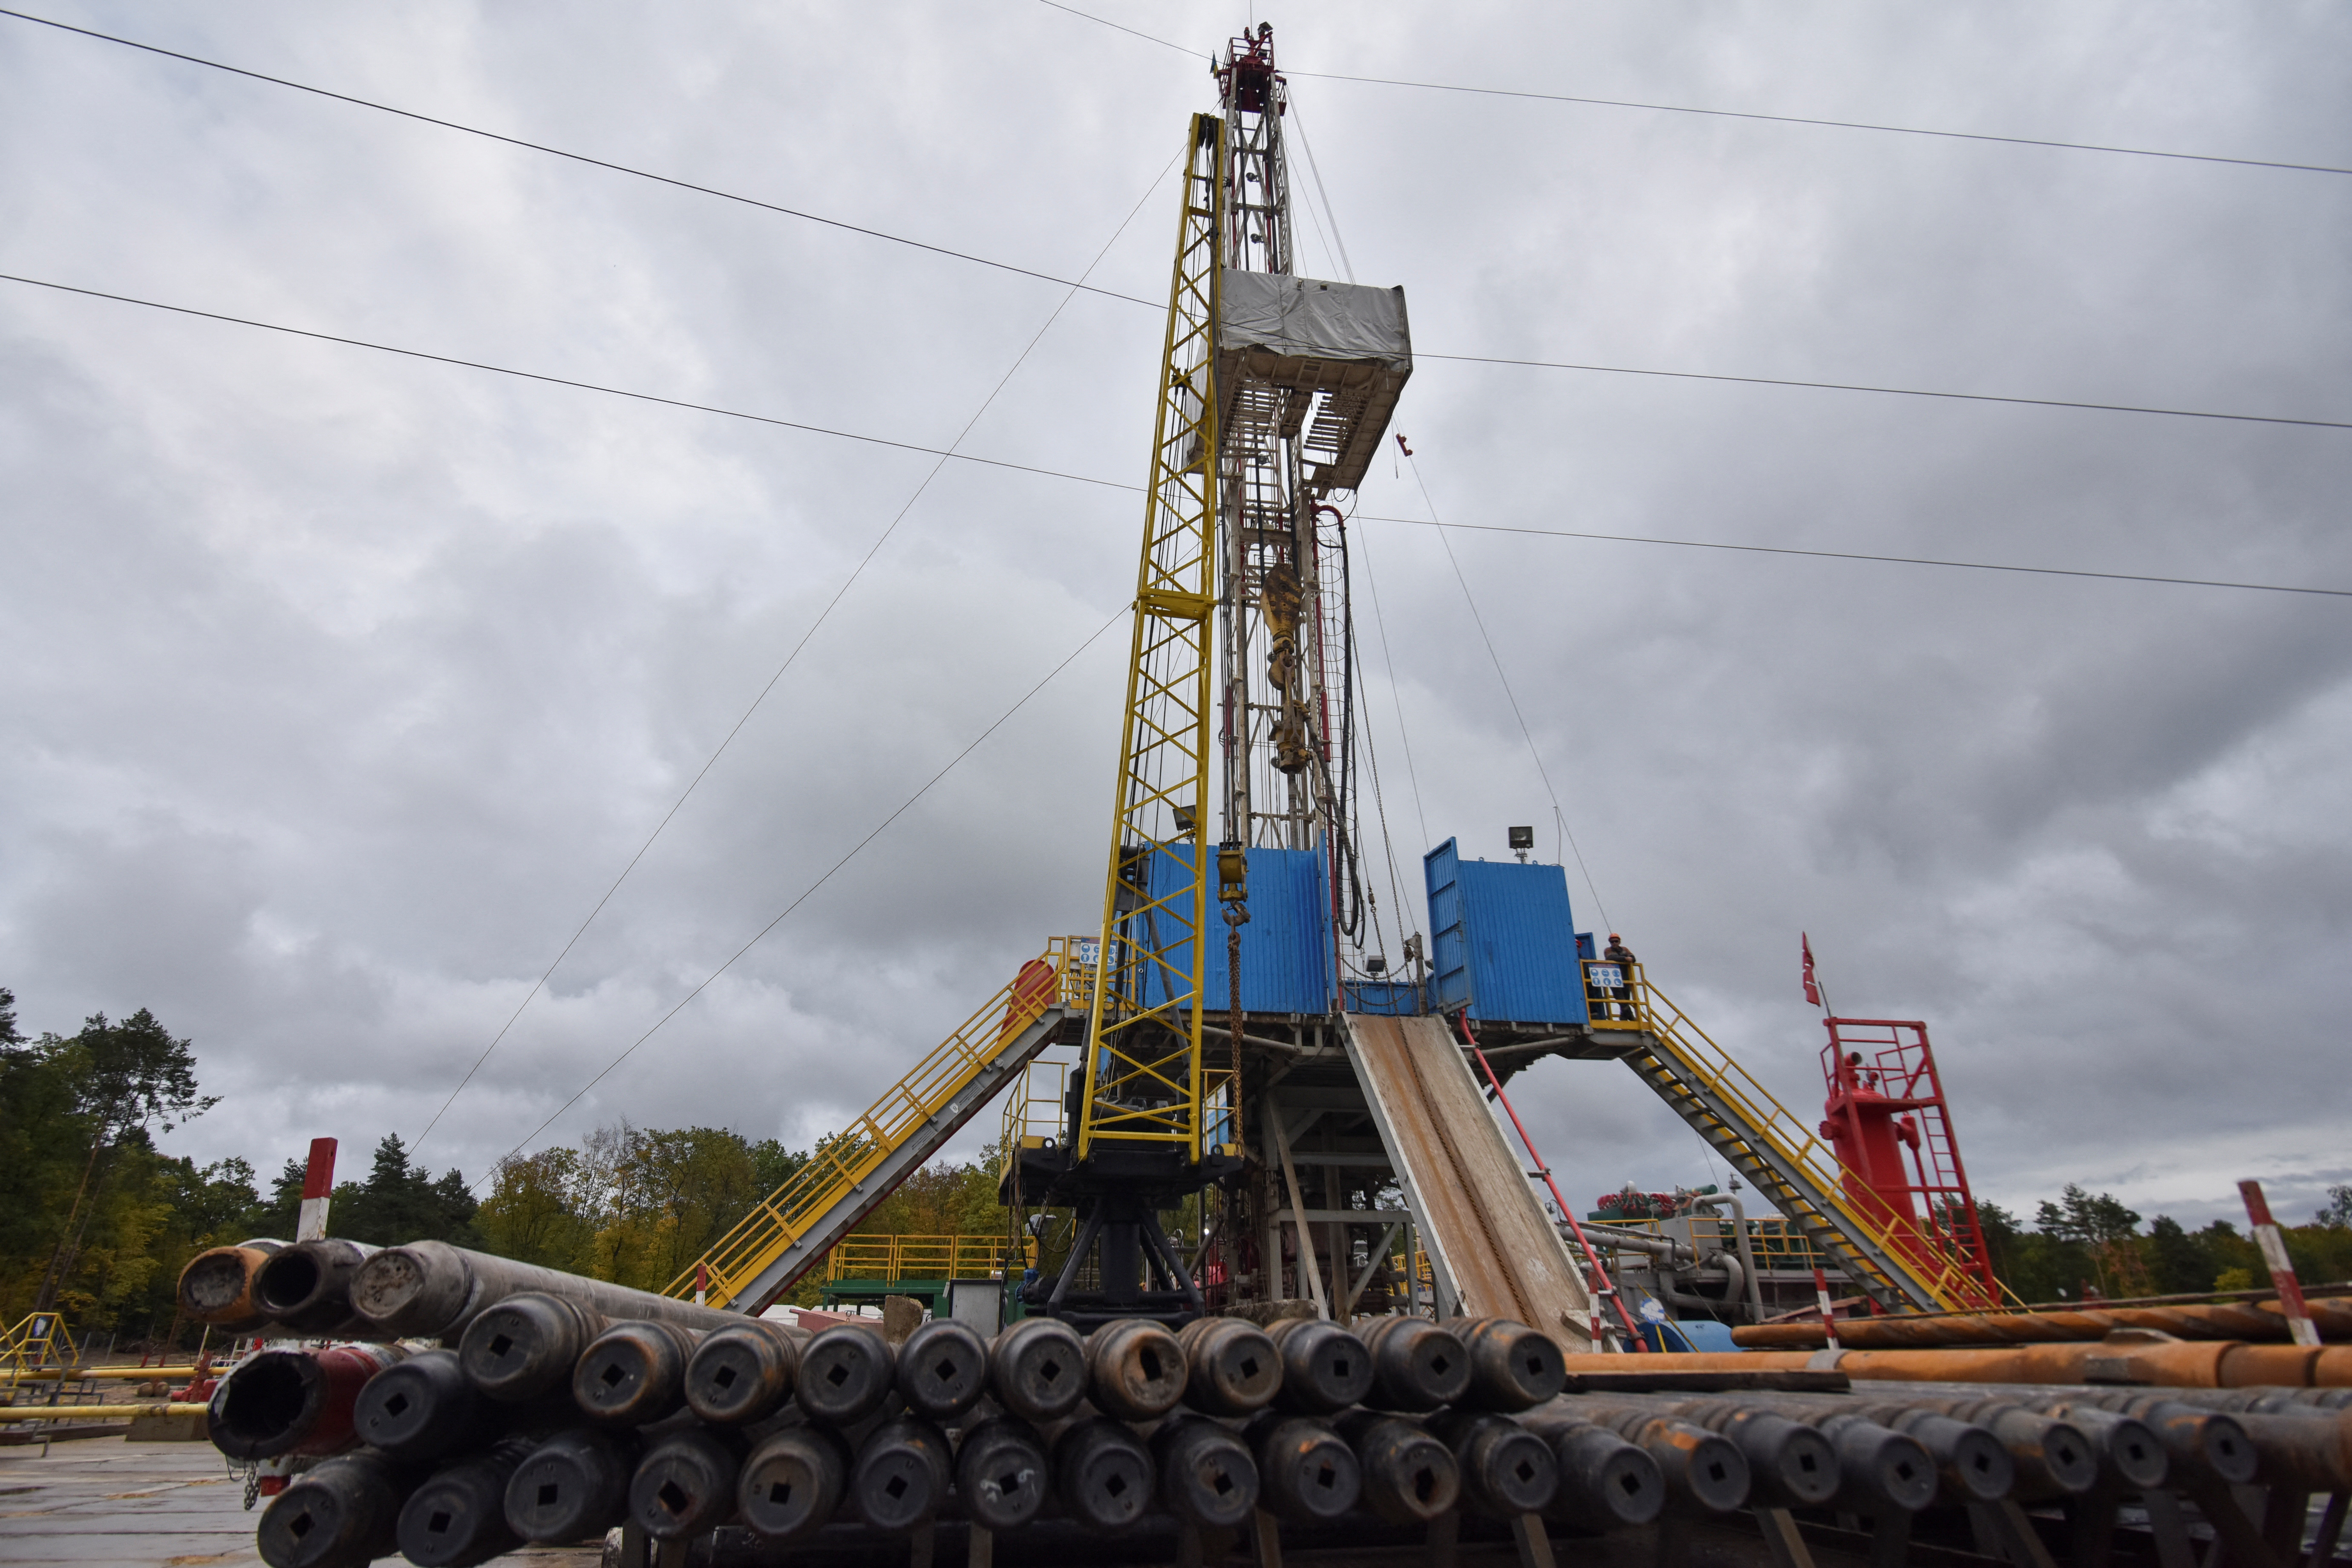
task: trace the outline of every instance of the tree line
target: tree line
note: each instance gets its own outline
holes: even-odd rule
[[[0,988],[0,1329],[37,1310],[59,1309],[79,1336],[113,1333],[122,1342],[194,1342],[176,1313],[175,1279],[186,1261],[204,1248],[258,1237],[292,1237],[304,1179],[303,1161],[290,1158],[266,1184],[247,1160],[231,1157],[205,1165],[161,1152],[154,1141],[217,1103],[200,1092],[194,1047],[142,1008],[118,1021],[94,1014],[72,1035],[19,1033],[13,994]],[[646,1129],[621,1121],[586,1133],[577,1143],[510,1157],[495,1165],[481,1198],[457,1169],[436,1174],[416,1163],[396,1134],[382,1139],[364,1174],[338,1183],[331,1205],[331,1234],[381,1246],[433,1238],[643,1289],[662,1289],[811,1161],[812,1152],[719,1128]],[[2221,1219],[2194,1231],[2160,1214],[2147,1223],[2113,1196],[2069,1185],[2057,1201],[2039,1203],[2030,1224],[1995,1203],[1979,1202],[1979,1217],[1996,1271],[2021,1300],[2039,1301],[2250,1289],[2268,1285],[2252,1238]],[[999,1236],[1010,1222],[996,1200],[994,1150],[971,1163],[934,1162],[900,1184],[855,1233]],[[2337,1186],[2310,1224],[2284,1227],[2289,1249],[2305,1283],[2352,1280],[2352,1185]],[[811,1271],[793,1298],[804,1305],[816,1300],[822,1271]]]

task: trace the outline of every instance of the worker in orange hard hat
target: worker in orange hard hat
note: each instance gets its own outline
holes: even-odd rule
[[[1639,1016],[1631,1004],[1631,986],[1632,970],[1637,960],[1630,949],[1626,948],[1618,933],[1611,932],[1603,957],[1619,967],[1620,984],[1606,989],[1616,1005],[1613,1009],[1604,1005],[1603,1016],[1631,1020]]]

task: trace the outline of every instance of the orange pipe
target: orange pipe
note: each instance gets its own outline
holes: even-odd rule
[[[1587,1354],[1566,1357],[1570,1376],[1654,1371],[1751,1372],[1834,1369],[1858,1381],[2079,1384],[2087,1382],[2176,1387],[2301,1386],[2352,1386],[2352,1346],[2312,1351],[2290,1346],[2252,1345],[2230,1341],[2127,1340],[2011,1346],[1923,1350],[1847,1350],[1834,1357],[1787,1351],[1676,1353],[1638,1367],[1620,1355]]]
[[[2182,1339],[2288,1342],[2292,1335],[2276,1300],[2241,1302],[2204,1302],[1993,1313],[1910,1314],[1843,1320],[1837,1325],[1841,1343],[1851,1349],[1927,1348],[2098,1340],[2119,1329],[2156,1330]],[[1827,1342],[1821,1323],[1811,1321],[1733,1327],[1734,1343],[1758,1351],[1822,1348]],[[2325,1340],[2352,1340],[2352,1298],[2325,1298],[2309,1302],[2312,1317]]]

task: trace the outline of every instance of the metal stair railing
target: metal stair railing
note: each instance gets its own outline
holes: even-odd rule
[[[1982,1287],[1954,1262],[1937,1256],[1916,1230],[1881,1205],[1858,1205],[1845,1188],[1844,1173],[1832,1149],[1654,985],[1635,964],[1626,977],[1640,1026],[1656,1042],[1656,1050],[1626,1058],[1638,1073],[1820,1248],[1836,1258],[1854,1281],[1884,1305],[1922,1310],[1969,1310],[1981,1306]]]
[[[1082,950],[1094,947],[1091,938],[1054,938],[1039,959],[1032,961],[845,1129],[821,1141],[807,1163],[663,1290],[669,1297],[690,1300],[704,1275],[707,1305],[724,1309],[755,1294],[747,1310],[757,1311],[820,1259],[828,1248],[910,1171],[884,1169],[912,1144],[941,1142],[1032,1058],[1062,1017],[1084,1014],[1090,1001],[1094,975]],[[990,1073],[996,1078],[976,1097],[966,1092]]]

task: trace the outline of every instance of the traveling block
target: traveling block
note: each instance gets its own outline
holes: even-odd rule
[[[1461,1496],[1461,1470],[1452,1449],[1425,1429],[1406,1420],[1372,1411],[1354,1409],[1336,1417],[1335,1428],[1355,1455],[1360,1468],[1361,1502],[1391,1525],[1422,1527],[1453,1509]]]
[[[745,1458],[743,1439],[733,1430],[695,1426],[671,1433],[648,1446],[639,1461],[627,1489],[628,1516],[651,1537],[663,1541],[681,1541],[725,1523],[736,1506],[738,1478]]]
[[[1453,1450],[1460,1469],[1464,1500],[1481,1512],[1504,1521],[1543,1510],[1552,1503],[1559,1486],[1559,1463],[1550,1447],[1543,1438],[1511,1417],[1458,1408],[1442,1412],[1429,1418],[1429,1429]]]
[[[1238,1527],[1248,1520],[1259,1499],[1259,1476],[1248,1447],[1228,1429],[1213,1421],[1181,1414],[1160,1424],[1150,1444],[1158,1466],[1159,1494],[1163,1505],[1181,1519],[1205,1529]]]
[[[1045,1317],[1022,1319],[999,1332],[989,1348],[989,1384],[994,1397],[1009,1413],[1033,1423],[1044,1425],[1068,1416],[1087,1395],[1087,1343],[1066,1323]]]
[[[355,1327],[352,1294],[359,1270],[376,1250],[348,1240],[327,1238],[296,1243],[267,1258],[253,1277],[253,1300],[262,1316],[299,1335],[324,1336]]]
[[[845,1439],[829,1428],[803,1424],[786,1427],[769,1436],[755,1447],[739,1472],[736,1492],[737,1509],[742,1521],[770,1544],[785,1544],[812,1535],[833,1520],[846,1496],[853,1457]]]
[[[762,1419],[782,1408],[792,1398],[802,1347],[814,1336],[785,1325],[752,1320],[714,1331],[702,1341],[687,1364],[684,1387],[687,1403],[698,1417],[716,1426],[744,1426]]]
[[[1566,1386],[1567,1371],[1561,1350],[1551,1339],[1523,1324],[1502,1317],[1475,1320],[1457,1333],[1470,1357],[1470,1386],[1457,1402],[1466,1406],[1508,1414],[1530,1408],[1559,1395]]]
[[[574,1427],[546,1439],[522,1459],[509,1480],[502,1502],[508,1524],[520,1540],[534,1542],[563,1542],[597,1535],[623,1522],[626,1515],[627,1491],[642,1446],[633,1434]]]
[[[877,1328],[856,1322],[842,1322],[819,1331],[802,1349],[793,1397],[811,1418],[837,1426],[851,1426],[877,1412],[893,1389],[896,1359],[893,1348]]]
[[[457,1352],[460,1365],[470,1383],[487,1397],[505,1403],[523,1403],[566,1388],[581,1355],[609,1325],[603,1316],[565,1298],[543,1292],[526,1292],[509,1297],[475,1318],[461,1336]]]
[[[1014,1416],[995,1416],[971,1426],[961,1434],[954,1466],[955,1490],[977,1526],[1000,1532],[1019,1528],[1034,1519],[1051,1494],[1052,1470],[1044,1442],[1029,1425]]]
[[[685,1370],[697,1347],[698,1335],[672,1322],[648,1321],[614,1322],[592,1342],[576,1364],[571,1382],[572,1398],[581,1414],[594,1423],[613,1426],[642,1426],[663,1419],[683,1407]]]
[[[988,1344],[971,1327],[950,1318],[939,1318],[916,1329],[898,1348],[895,1385],[911,1412],[934,1422],[950,1422],[971,1408],[987,1390]]]
[[[1667,1500],[1667,1487],[1658,1462],[1645,1450],[1620,1434],[1591,1421],[1556,1414],[1556,1406],[1524,1416],[1523,1423],[1550,1444],[1559,1479],[1546,1516],[1591,1531],[1601,1531],[1650,1523],[1660,1515]]]
[[[1187,1363],[1183,1403],[1211,1415],[1240,1416],[1253,1414],[1274,1401],[1284,1382],[1285,1368],[1273,1340],[1259,1328],[1235,1318],[1202,1318],[1185,1325],[1176,1336]]]
[[[1150,1453],[1129,1428],[1119,1421],[1098,1416],[1072,1424],[1060,1434],[1053,1448],[1055,1492],[1063,1510],[1087,1526],[1102,1531],[1120,1531],[1134,1523],[1150,1506],[1155,1488],[1155,1466]]]
[[[487,1450],[436,1470],[407,1499],[397,1518],[395,1533],[402,1554],[423,1568],[472,1568],[522,1544],[505,1515],[504,1496],[519,1466],[538,1447],[535,1438],[518,1435],[501,1440]]]
[[[351,1447],[355,1440],[354,1408],[368,1381],[406,1358],[398,1345],[335,1345],[315,1350],[268,1349],[247,1359],[215,1386],[207,1413],[207,1428],[213,1445],[229,1458],[247,1462],[288,1455],[327,1456]]]
[[[1374,1386],[1371,1353],[1360,1338],[1326,1319],[1288,1319],[1275,1322],[1267,1330],[1282,1360],[1282,1381],[1275,1404],[1287,1412],[1331,1416],[1366,1400]]]
[[[1362,1471],[1352,1448],[1327,1421],[1267,1412],[1252,1423],[1245,1433],[1257,1464],[1262,1508],[1281,1521],[1303,1524],[1328,1523],[1355,1507],[1362,1493]]]
[[[950,1442],[930,1421],[903,1416],[879,1425],[858,1448],[850,1477],[849,1497],[866,1523],[877,1531],[892,1536],[908,1533],[936,1514],[948,1496],[952,1474]]]
[[[357,1568],[398,1552],[397,1520],[411,1477],[383,1455],[362,1450],[329,1459],[297,1476],[265,1511],[256,1531],[256,1550],[270,1568]]]
[[[1162,1416],[1182,1399],[1188,1378],[1184,1350],[1171,1331],[1148,1320],[1129,1319],[1114,1321],[1096,1330],[1086,1341],[1088,1395],[1101,1412],[1125,1420],[1141,1422]]]
[[[1472,1373],[1468,1352],[1457,1336],[1429,1320],[1407,1316],[1391,1316],[1375,1321],[1361,1336],[1373,1359],[1374,1388],[1368,1403],[1387,1410],[1427,1412],[1462,1399],[1469,1386]]]

